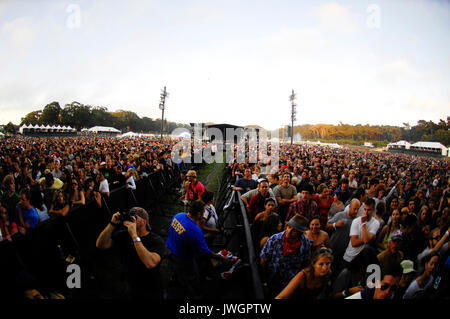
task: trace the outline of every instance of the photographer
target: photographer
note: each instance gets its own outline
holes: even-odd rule
[[[152,232],[148,222],[149,219],[148,214],[143,208],[137,207],[132,207],[129,212],[115,213],[112,217],[111,221],[102,232],[99,236],[96,243],[96,247],[102,249],[108,249],[114,247],[118,248],[123,262],[128,285],[126,294],[131,298],[138,297],[144,297],[154,299],[162,299],[162,286],[160,270],[160,264],[161,260],[166,254],[167,249],[162,238],[158,235]]]

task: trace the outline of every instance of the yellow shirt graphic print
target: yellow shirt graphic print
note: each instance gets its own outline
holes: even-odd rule
[[[185,231],[185,230],[181,224],[174,218],[171,225],[176,232],[180,235]]]

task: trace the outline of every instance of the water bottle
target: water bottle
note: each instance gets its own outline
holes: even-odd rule
[[[433,286],[435,290],[437,290],[440,282],[441,281],[441,277],[440,275],[438,276],[437,277],[434,283],[434,286]]]

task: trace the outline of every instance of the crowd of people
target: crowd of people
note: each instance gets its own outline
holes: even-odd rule
[[[442,288],[448,287],[449,253],[448,247],[450,219],[449,160],[379,152],[367,152],[345,148],[334,149],[320,146],[280,145],[278,167],[263,157],[255,163],[231,161],[227,168],[233,180],[233,189],[240,192],[241,198],[247,209],[254,249],[259,257],[259,266],[266,298],[383,299],[439,298]],[[171,170],[176,164],[171,161],[172,149],[178,140],[138,138],[121,140],[109,137],[80,137],[76,138],[21,138],[7,139],[0,142],[0,176],[1,186],[0,209],[0,240],[13,241],[17,233],[25,234],[39,224],[56,216],[67,216],[72,210],[94,201],[101,208],[102,198],[108,198],[112,190],[121,187],[136,189],[135,180],[160,170]],[[173,215],[166,242],[152,230],[147,211],[135,206],[126,217],[116,212],[97,240],[96,247],[104,250],[119,245],[130,278],[129,295],[161,298],[163,293],[159,272],[161,261],[167,257],[170,270],[189,296],[201,298],[200,277],[218,265],[229,263],[230,259],[211,250],[213,240],[221,231],[219,224],[220,215],[214,208],[214,193],[207,190],[197,178],[196,170],[181,173],[182,184],[180,200],[184,202],[186,211]],[[149,284],[156,288],[149,291],[145,289]]]
[[[333,148],[303,145],[281,145],[279,165],[275,167],[263,159],[253,164],[247,159],[244,163],[230,162],[228,168],[235,181],[233,189],[241,192],[241,198],[247,208],[255,251],[259,254],[262,277],[268,298],[337,298],[361,299],[394,298],[400,299],[429,298],[445,295],[441,291],[448,288],[449,252],[448,248],[450,219],[449,160],[379,152],[368,152],[346,148]]]
[[[108,198],[111,191],[124,186],[131,189],[136,189],[135,180],[159,170],[170,170],[174,164],[170,158],[172,146],[177,142],[171,139],[117,139],[113,137],[81,137],[77,138],[16,138],[0,140],[0,186],[1,190],[0,203],[0,240],[13,240],[17,233],[25,234],[28,230],[33,229],[40,223],[57,216],[66,216],[70,211],[94,200],[100,208],[102,204],[102,196]]]

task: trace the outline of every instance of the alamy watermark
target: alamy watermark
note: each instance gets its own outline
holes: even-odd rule
[[[366,11],[369,15],[366,20],[366,24],[369,29],[380,29],[381,27],[381,10],[379,6],[375,4],[371,4],[367,7]]]
[[[66,9],[66,12],[70,14],[69,15],[66,20],[66,26],[70,29],[76,29],[81,27],[81,8],[79,4],[69,4]]]
[[[178,163],[181,161],[185,163],[203,163],[201,162],[211,163],[215,162],[220,163],[224,163],[224,142],[225,144],[225,159],[228,164],[235,159],[239,163],[244,163],[248,157],[248,163],[255,164],[260,161],[265,165],[269,166],[269,172],[274,172],[278,170],[279,158],[279,144],[278,131],[272,132],[269,140],[267,131],[262,130],[257,133],[256,130],[239,128],[226,128],[225,137],[220,129],[212,127],[204,130],[201,124],[195,124],[193,139],[189,138],[184,138],[172,148],[172,162]],[[186,130],[184,129],[177,129],[172,132],[173,135],[178,135]],[[211,140],[209,147],[203,148],[203,140]]]
[[[66,282],[66,284],[69,289],[77,288],[81,288],[81,269],[79,265],[75,264],[70,264],[67,266],[66,273],[67,273],[71,274],[67,277]]]

